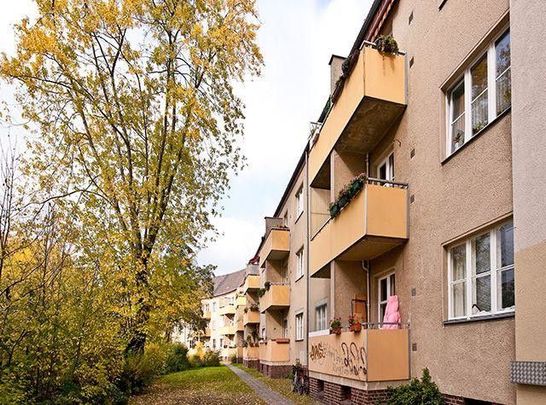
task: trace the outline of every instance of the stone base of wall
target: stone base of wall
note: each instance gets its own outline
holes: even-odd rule
[[[260,363],[258,359],[243,359],[243,364],[245,367],[252,368],[259,370],[260,368]]]
[[[372,390],[368,391],[333,383],[310,377],[309,382],[310,396],[317,401],[327,405],[348,404],[376,405],[381,404],[386,404],[388,397],[386,390]],[[442,394],[444,400],[446,405],[465,405],[465,398],[446,394]],[[493,405],[500,405],[498,404],[490,404]]]
[[[259,371],[263,374],[271,378],[287,378],[292,370],[292,365],[272,365],[260,363],[259,367]]]

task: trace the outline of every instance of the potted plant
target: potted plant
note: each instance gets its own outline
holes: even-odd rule
[[[349,318],[349,325],[350,331],[357,333],[361,332],[362,326],[361,322],[360,321],[356,315],[351,315]]]
[[[341,320],[340,318],[334,318],[330,323],[330,334],[333,334],[340,335],[342,331]]]
[[[264,296],[266,292],[266,290],[262,288],[261,288],[257,290],[257,295],[260,297]]]
[[[253,303],[252,305],[251,303],[250,310],[253,311],[257,311],[259,310],[259,306],[257,304]]]
[[[391,34],[386,36],[382,35],[377,38],[375,42],[376,48],[380,53],[389,54],[394,54],[392,55],[398,54],[399,50],[397,42]]]
[[[267,291],[269,290],[271,286],[271,282],[270,281],[266,281],[264,284],[265,290]]]
[[[333,218],[337,216],[339,214],[340,210],[339,205],[336,203],[338,202],[334,202],[330,204],[329,209],[330,216]]]

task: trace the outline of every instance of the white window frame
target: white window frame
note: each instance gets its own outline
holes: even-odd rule
[[[304,340],[304,314],[305,313],[301,312],[295,315],[295,340],[297,341]]]
[[[514,264],[509,265],[504,267],[500,267],[500,246],[498,239],[498,232],[501,227],[511,222],[513,223],[511,219],[495,226],[486,231],[473,236],[461,242],[450,246],[447,252],[448,276],[448,320],[468,319],[490,315],[510,313],[515,311],[515,306],[503,309],[498,307],[501,301],[500,296],[502,289],[500,285],[501,280],[500,275],[503,271],[514,270],[514,279],[515,277],[515,268]],[[486,274],[475,275],[475,255],[473,245],[476,238],[484,235],[489,233],[490,243],[490,271]],[[490,275],[491,295],[491,311],[483,311],[474,313],[473,309],[475,290],[475,279],[486,275]],[[465,279],[461,280],[453,281],[453,274],[451,253],[452,255],[452,249],[464,245],[466,253],[465,256]],[[465,281],[465,314],[455,318],[453,308],[454,299],[453,294],[453,286]]]
[[[396,276],[395,271],[392,271],[387,274],[377,279],[377,300],[378,304],[377,308],[378,312],[378,323],[379,323],[383,322],[383,318],[381,316],[381,305],[383,304],[387,304],[388,300],[388,298],[392,295],[387,295],[387,299],[384,301],[381,300],[381,281],[386,279],[387,281],[387,286],[388,294],[390,294],[391,290],[391,276],[395,275],[394,276],[396,281]],[[396,284],[395,287],[396,289]]]
[[[304,276],[305,272],[305,265],[304,248],[302,247],[296,254],[296,280]]]
[[[376,171],[376,175],[380,180],[380,170],[382,166],[386,166],[386,176],[387,178],[383,180],[391,181],[394,181],[395,176],[394,173],[394,164],[395,166],[394,157],[394,153],[392,150],[378,165]],[[390,159],[392,155],[392,165]]]
[[[482,52],[470,62],[462,75],[455,80],[455,84],[446,92],[445,99],[447,116],[446,121],[447,126],[446,131],[446,156],[450,156],[456,152],[497,118],[496,103],[497,80],[496,69],[496,42],[510,30],[508,24],[489,43],[486,51]],[[488,121],[485,127],[481,129],[476,134],[472,134],[472,86],[471,71],[482,58],[485,55],[487,55],[487,80],[488,102]],[[453,123],[458,119],[452,120],[452,112],[453,108],[452,97],[454,90],[458,88],[461,83],[464,87],[464,112],[458,118],[464,114],[465,126],[465,131],[463,144],[453,152],[451,149]],[[511,69],[511,63],[510,66],[503,74],[509,69]]]
[[[299,217],[299,216],[303,214],[304,208],[303,190],[303,186],[304,185],[300,186],[295,196],[296,200],[296,221]]]
[[[327,310],[327,304],[325,303],[315,307],[315,326],[317,331],[326,330],[328,329]]]

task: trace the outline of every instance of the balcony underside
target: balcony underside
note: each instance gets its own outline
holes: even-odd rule
[[[344,261],[354,261],[371,260],[382,255],[406,242],[406,239],[397,239],[386,237],[381,237],[367,236],[352,246],[336,258],[335,260]],[[330,278],[330,268],[328,263],[311,276],[315,278]]]

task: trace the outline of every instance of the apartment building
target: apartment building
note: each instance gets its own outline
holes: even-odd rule
[[[214,277],[213,297],[202,300],[202,307],[203,319],[207,321],[203,335],[203,340],[206,347],[219,352],[222,359],[229,360],[234,355],[242,359],[243,353],[243,338],[242,311],[246,305],[246,301],[239,288],[242,284],[248,269],[244,269],[239,271]]]
[[[543,178],[546,150],[542,126],[544,83],[538,79],[544,71],[541,42],[546,14],[539,2],[496,0],[443,0],[439,1],[375,0],[347,58],[335,56],[330,60],[332,92],[308,147],[309,262],[309,370],[312,395],[328,403],[373,403],[386,399],[386,387],[405,383],[427,367],[449,404],[517,403],[534,404],[546,403],[546,368],[545,323],[541,321],[546,305],[543,293],[545,275],[538,273],[546,261]],[[330,334],[328,321],[338,317],[345,328],[351,316],[364,324],[362,331]],[[401,52],[380,52],[374,44],[380,36],[394,36]],[[317,281],[329,283],[326,296],[312,292]],[[401,315],[395,326],[383,321],[393,315]]]

